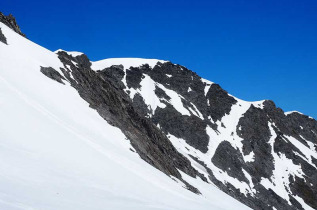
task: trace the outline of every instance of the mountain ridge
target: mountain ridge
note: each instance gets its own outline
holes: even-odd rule
[[[130,97],[135,108],[140,115],[144,115],[153,121],[167,136],[172,134],[174,137],[182,139],[189,145],[203,153],[207,153],[211,136],[207,134],[205,129],[209,126],[217,132],[223,127],[225,133],[227,129],[225,122],[215,123],[222,120],[225,116],[230,115],[234,105],[241,107],[243,103],[248,103],[232,97],[217,84],[211,83],[207,94],[202,86],[201,77],[181,66],[167,62],[157,64],[152,69],[146,64],[137,68],[133,67],[128,69],[115,80],[117,84],[126,74],[126,92]],[[286,122],[280,122],[283,116],[296,119],[297,113],[285,115],[281,109],[277,108],[273,101],[266,100],[250,104],[250,108],[245,108],[245,114],[238,122],[237,127],[245,127],[246,131],[237,129],[236,134],[243,139],[241,151],[239,151],[239,146],[232,142],[224,140],[217,146],[211,162],[222,171],[227,172],[229,180],[233,177],[252,186],[258,183],[256,189],[241,187],[250,193],[261,198],[250,198],[250,194],[246,196],[241,195],[235,186],[231,187],[227,184],[221,188],[222,185],[214,175],[214,171],[206,177],[201,177],[204,181],[217,183],[220,188],[229,194],[231,189],[231,195],[246,204],[253,208],[269,209],[267,202],[259,203],[262,199],[267,199],[268,194],[262,198],[260,197],[268,191],[263,188],[262,179],[267,179],[274,183],[272,177],[276,168],[274,163],[280,156],[273,157],[271,151],[272,146],[279,153],[288,153],[288,150],[281,149],[286,146],[288,149],[297,150],[289,145],[285,145],[276,138],[274,144],[268,144],[271,136],[283,129],[286,134],[292,135],[285,126]],[[286,208],[291,209],[301,205],[292,195],[288,195],[290,204],[284,201],[276,193],[270,196],[270,205],[280,209]],[[142,81],[156,79],[154,92],[160,98],[153,104],[146,104],[146,93],[142,93],[142,88],[149,90],[149,86],[143,87]],[[296,175],[300,176],[305,173],[312,174],[316,167],[313,163],[305,163],[300,157],[287,156],[293,158],[293,162],[303,164],[305,172]],[[117,77],[118,72],[114,74],[111,72],[124,71],[122,66],[112,66],[96,73],[106,73],[109,78]],[[292,190],[301,195],[301,189],[306,191],[311,188],[299,179],[294,181]],[[199,99],[192,98],[196,103],[184,101],[191,97],[188,93],[189,88],[196,90],[200,89],[201,94],[195,94]],[[177,92],[179,97],[178,102],[171,100],[178,98],[168,94],[168,89]],[[253,163],[245,163],[245,158],[252,153],[255,158]],[[314,207],[314,194],[312,190],[307,198]],[[208,98],[209,106],[203,105],[201,100],[203,95]],[[191,83],[196,86],[188,85],[186,77],[192,80],[197,80]],[[314,187],[315,177],[307,177]],[[274,117],[280,125],[270,124]],[[307,145],[306,141],[299,137],[300,142]],[[80,62],[78,66],[67,70],[71,71],[81,66]],[[181,79],[173,79],[179,75]],[[254,142],[258,145],[254,149]],[[164,77],[167,73],[171,76]],[[245,124],[241,119],[246,119]],[[228,156],[234,157],[227,160]],[[86,57],[84,54],[78,57]],[[270,126],[265,125],[268,121]],[[162,103],[161,106],[155,103]]]
[[[213,186],[206,188],[206,184],[199,179],[195,179],[179,170],[181,177],[192,186],[198,187],[203,196],[193,193],[185,188],[189,188],[182,181],[175,177],[169,176],[142,160],[129,140],[120,129],[111,125],[105,120],[93,109],[89,108],[89,105],[67,81],[63,80],[64,85],[46,76],[40,71],[42,66],[49,66],[63,74],[60,70],[63,66],[56,54],[20,36],[0,22],[0,27],[8,41],[8,45],[0,43],[0,116],[1,155],[0,162],[1,173],[0,180],[0,208],[8,210],[18,209],[74,209],[78,210],[93,209],[133,209],[137,210],[164,209],[230,209],[233,205],[237,209],[249,209],[245,206]]]
[[[167,61],[141,65],[137,62],[130,66],[121,59],[119,63],[101,62],[97,65],[90,61],[85,54],[62,51],[57,51],[58,66],[39,66],[38,71],[63,85],[69,85],[75,89],[83,99],[105,119],[109,124],[119,128],[130,141],[133,149],[141,158],[170,177],[174,177],[184,183],[186,188],[195,193],[204,195],[199,187],[194,185],[184,178],[186,174],[195,179],[200,179],[209,184],[213,183],[220,189],[241,202],[254,209],[308,209],[316,208],[317,182],[316,170],[317,166],[317,121],[307,116],[296,112],[286,113],[275,105],[273,101],[267,100],[252,102],[243,101],[231,95],[217,84],[203,79],[194,72],[183,66]]]

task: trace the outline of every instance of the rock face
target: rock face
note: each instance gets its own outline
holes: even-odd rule
[[[5,43],[3,44],[7,44],[7,40],[3,33],[2,34],[2,30],[0,27],[0,42]]]
[[[217,84],[204,79],[185,67],[165,61],[158,61],[153,65],[152,61],[144,60],[144,64],[113,63],[101,65],[90,61],[86,55],[73,56],[64,51],[60,51],[56,54],[64,67],[58,70],[48,66],[38,69],[47,77],[62,84],[68,84],[77,90],[80,96],[107,121],[112,125],[118,127],[125,135],[141,158],[170,177],[175,177],[183,182],[188,189],[195,193],[200,194],[198,187],[191,185],[184,180],[180,172],[181,171],[196,179],[200,179],[208,183],[212,183],[225,192],[253,209],[317,209],[317,120],[296,112],[286,113],[269,100],[253,102],[247,102],[230,95]],[[22,34],[13,17],[1,14],[0,20],[18,33]],[[6,39],[0,31],[0,41],[6,44]]]
[[[182,171],[193,177],[199,176],[204,177],[193,168],[188,160],[176,150],[165,135],[148,119],[138,113],[133,105],[133,102],[123,90],[124,84],[117,78],[122,78],[123,74],[122,66],[114,66],[102,71],[94,71],[90,68],[91,64],[86,55],[82,55],[74,57],[62,51],[57,53],[64,66],[61,70],[72,86],[77,90],[81,97],[89,103],[91,108],[95,109],[100,115],[112,125],[120,128],[129,140],[142,159],[162,171],[166,174],[182,180],[181,176],[177,169]],[[197,189],[184,181],[188,189],[196,193],[200,193]]]
[[[62,83],[67,81],[77,90],[81,97],[107,121],[122,130],[142,159],[168,175],[178,178],[184,182],[188,189],[196,193],[200,193],[196,187],[190,185],[183,179],[178,170],[182,171],[191,176],[216,185],[226,193],[254,209],[302,209],[317,208],[317,169],[317,123],[314,119],[296,112],[292,113],[285,113],[271,101],[245,102],[230,95],[218,85],[203,79],[193,72],[182,66],[162,61],[151,67],[147,64],[126,68],[122,65],[116,65],[108,66],[102,69],[93,69],[92,64],[85,54],[74,57],[60,50],[57,55],[65,67],[60,69],[63,75],[50,67],[40,69],[48,77]]]
[[[62,84],[66,84],[62,81],[66,79],[57,71],[51,67],[41,67],[40,71],[45,75],[50,78]]]
[[[24,37],[26,37],[25,34],[22,33],[19,26],[18,25],[16,21],[16,20],[12,14],[10,14],[7,16],[0,12],[0,22],[4,23],[6,25],[17,33]]]

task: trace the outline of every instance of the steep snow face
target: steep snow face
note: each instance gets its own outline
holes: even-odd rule
[[[102,60],[93,62],[92,63],[92,69],[97,70],[102,70],[113,65],[123,65],[125,70],[131,67],[138,67],[142,65],[147,64],[152,68],[159,62],[163,63],[167,62],[166,61],[155,59],[134,58],[133,58],[110,58]]]
[[[7,39],[8,45],[0,43],[0,165],[1,172],[0,179],[0,209],[12,210],[17,209],[77,209],[138,209],[249,209],[212,185],[206,183],[199,179],[195,179],[181,172],[184,180],[198,188],[202,195],[197,195],[185,189],[183,183],[176,179],[172,179],[143,161],[133,149],[129,141],[118,128],[111,126],[82,100],[75,89],[73,89],[66,80],[64,85],[48,78],[40,72],[40,67],[52,67],[61,74],[60,67],[63,67],[56,54],[39,46],[20,36],[0,22],[0,27]]]

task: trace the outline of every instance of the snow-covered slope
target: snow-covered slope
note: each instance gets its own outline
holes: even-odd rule
[[[114,58],[91,62],[84,53],[59,50],[53,53],[20,36],[0,22],[0,123],[0,167],[4,172],[0,174],[0,207],[7,209],[193,209],[246,209],[250,207],[254,209],[317,209],[317,120],[298,112],[285,112],[269,100],[247,102],[230,95],[217,84],[202,78],[185,67],[164,60],[133,58]]]
[[[182,177],[189,183],[198,188],[202,195],[195,194],[184,188],[184,184],[176,178],[172,179],[145,162],[134,152],[130,142],[119,129],[110,125],[91,108],[67,82],[63,85],[46,77],[40,72],[41,67],[49,66],[62,73],[59,68],[63,66],[56,54],[37,45],[17,34],[0,22],[0,27],[7,40],[7,45],[0,41],[0,171],[0,209],[55,209],[75,210],[84,209],[183,209],[249,209],[212,185],[206,183],[199,179],[194,179],[182,172]]]

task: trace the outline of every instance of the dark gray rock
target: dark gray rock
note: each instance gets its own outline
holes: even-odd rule
[[[284,119],[284,123],[286,123],[289,128],[288,133],[290,135],[291,135],[302,142],[303,144],[307,145],[306,141],[309,141],[315,145],[315,151],[317,151],[317,121],[305,115],[300,114],[296,112],[293,112],[285,117]],[[304,136],[305,140],[301,138]]]
[[[193,105],[193,103],[202,114],[207,118],[207,108],[208,110],[207,100],[204,94],[204,90],[205,84],[202,82],[200,77],[195,73],[182,66],[173,64],[169,62],[164,63],[159,63],[152,69],[146,64],[138,68],[132,67],[126,71],[126,81],[129,88],[133,88],[135,89],[142,88],[140,84],[145,75],[150,76],[152,80],[178,93],[182,93],[185,99],[181,99],[184,107],[188,108],[189,112],[192,113],[192,110],[196,110]],[[161,102],[169,105],[163,110],[157,107],[157,110],[148,110],[141,99],[142,96],[135,96],[134,102],[135,108],[146,116],[155,111],[155,115],[152,119],[155,124],[159,124],[165,133],[170,133],[180,138],[185,139],[187,143],[203,152],[207,152],[207,146],[209,141],[209,137],[206,133],[206,128],[207,124],[215,128],[209,121],[201,119],[195,116],[183,116],[166,102],[170,100],[170,97],[160,88],[156,85],[155,94],[161,99]],[[189,86],[194,91],[188,93]],[[197,110],[193,114],[198,115]],[[194,101],[191,103],[188,101]]]
[[[290,201],[293,206],[297,209],[301,210],[305,210],[304,209],[298,201],[292,196],[290,196]]]
[[[153,69],[147,68],[139,68],[142,72],[150,76],[152,80],[163,85],[164,86],[180,94],[184,97],[186,101],[191,102],[196,105],[198,109],[203,115],[205,118],[207,115],[207,100],[204,92],[205,84],[201,81],[201,77],[199,77],[196,73],[189,70],[186,67],[174,64],[170,62],[164,63],[158,63]],[[188,93],[189,86],[193,90]]]
[[[146,116],[147,117],[151,112],[152,114],[152,110],[149,110],[148,106],[146,105],[142,96],[138,93],[137,92],[134,96],[133,101],[133,105],[137,112],[142,116]]]
[[[5,16],[1,11],[0,14],[0,22],[4,23],[6,25],[14,31],[24,37],[25,37],[25,34],[22,33],[20,28],[17,23],[16,20],[12,14],[10,14],[7,16]]]
[[[315,166],[316,168],[317,166],[317,159],[313,157],[312,156],[312,161]]]
[[[148,119],[140,115],[138,111],[134,108],[132,101],[122,88],[113,78],[119,78],[123,75],[113,68],[113,70],[110,77],[105,76],[106,72],[102,71],[96,72],[90,69],[90,63],[85,55],[73,57],[64,52],[58,52],[59,59],[64,63],[64,72],[71,72],[72,76],[75,80],[70,80],[71,84],[78,92],[81,97],[89,103],[90,107],[96,110],[108,123],[121,129],[122,131],[130,141],[132,146],[142,159],[168,175],[173,176],[183,181],[186,185],[188,189],[196,193],[200,193],[197,189],[183,180],[177,169],[181,170],[192,177],[204,177],[191,166],[190,161],[180,154],[172,145],[166,136]],[[77,62],[75,66],[72,61]]]
[[[208,113],[212,118],[214,121],[221,120],[221,119],[225,114],[229,114],[231,110],[232,105],[233,105],[238,102],[232,97],[224,90],[217,84],[212,84],[209,89],[206,96],[209,102]]]
[[[160,124],[161,130],[165,133],[169,133],[177,137],[185,140],[188,144],[204,153],[208,151],[207,145],[208,147],[209,137],[206,132],[206,128],[207,124],[199,118],[195,116],[188,116],[180,114],[174,107],[167,103],[165,108],[158,107],[155,112],[155,114],[152,119],[155,125]]]
[[[270,144],[267,142],[270,140],[271,134],[268,125],[269,120],[265,112],[261,109],[254,107],[252,104],[249,109],[239,121],[236,132],[240,137],[244,139],[242,142],[244,147],[242,149],[245,156],[253,152],[255,156],[254,162],[248,163],[250,169],[249,171],[252,177],[259,183],[262,177],[270,179],[270,178],[274,169],[273,157],[271,153],[272,149]]]
[[[294,196],[295,195],[296,195],[300,197],[310,206],[315,209],[317,209],[317,191],[316,189],[311,187],[309,183],[304,179],[297,177],[290,177],[290,188]]]
[[[210,85],[206,97],[204,90],[207,84],[203,82],[199,76],[184,67],[170,63],[159,63],[152,70],[147,64],[137,68],[131,68],[125,72],[122,66],[113,66],[96,72],[91,70],[91,64],[88,58],[84,55],[73,57],[64,52],[58,52],[59,58],[64,64],[62,71],[65,77],[78,92],[82,98],[106,120],[111,124],[121,129],[141,158],[166,174],[177,178],[183,181],[188,189],[198,194],[198,190],[182,179],[177,169],[179,169],[193,177],[198,177],[207,182],[207,178],[192,167],[190,161],[180,154],[172,145],[166,136],[168,134],[184,139],[188,144],[204,153],[208,152],[209,137],[206,132],[206,127],[209,126],[217,132],[217,126],[207,119],[211,117],[214,121],[221,120],[223,116],[230,113],[232,105],[238,102],[217,84]],[[242,153],[227,141],[220,143],[211,161],[217,167],[240,181],[250,184],[243,171],[244,170],[251,175],[255,193],[254,195],[246,195],[230,183],[223,183],[216,179],[212,171],[204,162],[193,156],[191,158],[205,168],[209,175],[209,179],[222,190],[239,201],[254,209],[272,210],[273,208],[294,210],[303,208],[293,196],[297,195],[313,208],[316,208],[316,194],[317,178],[316,168],[304,159],[305,155],[287,140],[286,135],[294,137],[307,146],[309,141],[317,147],[316,141],[317,126],[316,121],[306,116],[296,113],[287,115],[271,101],[265,101],[263,109],[251,106],[240,119],[236,131],[238,136],[242,138]],[[304,179],[297,177],[290,177],[290,199],[291,205],[272,190],[264,188],[261,184],[261,178],[271,179],[275,167],[272,151],[280,155],[284,155],[296,165],[300,165],[304,173]],[[191,116],[181,115],[169,102],[170,98],[163,89],[156,85],[154,93],[167,107],[152,110],[146,105],[142,96],[137,93],[131,100],[124,88],[142,89],[141,82],[148,75],[154,82],[174,91],[182,96],[183,106],[189,110]],[[273,149],[269,141],[272,137],[269,127],[270,122],[277,135],[273,142]],[[247,155],[254,152],[254,161],[244,162],[243,155]],[[203,116],[203,120],[196,116],[194,105]],[[127,84],[126,88],[122,80],[125,76]],[[312,163],[316,164],[316,159],[312,158]]]
[[[267,100],[263,103],[264,109],[257,108],[252,105],[240,120],[237,129],[237,133],[243,139],[243,154],[247,155],[253,152],[255,157],[254,161],[248,162],[244,162],[242,155],[239,151],[230,146],[228,142],[221,143],[212,160],[215,165],[226,172],[231,176],[247,183],[249,183],[241,169],[243,169],[251,175],[256,192],[255,196],[246,196],[229,183],[225,184],[218,181],[213,175],[211,170],[201,161],[194,157],[191,158],[206,168],[213,183],[225,192],[254,209],[294,209],[298,209],[302,208],[295,199],[292,201],[294,206],[290,206],[287,201],[278,196],[274,191],[264,188],[260,183],[262,178],[271,178],[274,168],[274,163],[272,153],[273,149],[277,154],[284,154],[297,165],[301,165],[305,174],[307,174],[307,185],[313,184],[315,181],[313,174],[316,170],[310,165],[296,154],[302,154],[298,148],[294,147],[290,143],[284,144],[285,140],[284,135],[289,135],[300,140],[303,144],[307,145],[307,141],[302,138],[308,139],[315,144],[316,142],[311,140],[316,138],[316,121],[308,117],[295,113],[286,116],[282,109],[276,107],[272,101]],[[154,123],[159,126],[164,133],[169,133],[177,137],[185,140],[191,146],[203,152],[207,152],[207,148],[209,141],[206,131],[207,124],[217,131],[217,126],[209,121],[207,117],[211,117],[214,121],[221,120],[223,116],[230,113],[232,105],[238,102],[218,85],[214,84],[210,85],[206,97],[204,91],[207,84],[202,82],[201,78],[191,71],[184,67],[167,62],[168,63],[160,63],[152,69],[147,65],[132,70],[136,78],[134,80],[129,78],[137,89],[142,79],[142,75],[149,75],[154,82],[158,83],[182,95],[182,100],[183,106],[189,110],[192,116],[183,116],[168,103],[170,99],[163,89],[156,87],[155,94],[161,99],[161,102],[166,104],[165,108],[158,107],[155,111],[154,116],[150,117]],[[274,124],[273,129],[278,134],[274,142],[274,149],[268,142],[271,137],[271,133],[268,124],[270,122]],[[134,103],[134,106],[142,107],[144,116],[150,112],[145,109],[145,104],[143,104],[142,96],[138,96],[140,103]],[[194,113],[190,110],[195,110],[193,106],[194,104],[202,114],[205,120],[196,117],[197,113]],[[301,125],[305,125],[308,129],[301,127]]]
[[[40,71],[45,75],[50,78],[62,84],[66,84],[62,81],[65,80],[66,80],[60,73],[51,67],[41,67]]]
[[[316,144],[316,138],[314,135],[316,121],[306,116],[296,113],[291,114],[286,116],[283,111],[275,106],[274,102],[270,101],[265,101],[263,104],[265,109],[260,109],[253,106],[248,110],[240,120],[237,128],[237,132],[240,137],[243,138],[243,151],[245,155],[249,154],[252,151],[255,155],[255,161],[251,163],[246,164],[246,169],[251,175],[256,188],[258,188],[258,198],[261,200],[267,199],[267,190],[256,186],[260,186],[259,182],[262,176],[267,178],[271,177],[274,164],[271,153],[271,146],[267,143],[271,137],[268,125],[270,121],[277,136],[274,140],[273,151],[279,155],[284,155],[296,165],[300,165],[305,175],[305,180],[298,177],[293,177],[289,179],[290,183],[290,187],[292,195],[297,195],[305,200],[305,202],[313,208],[317,208],[315,200],[317,179],[316,169],[304,159],[305,155],[294,145],[288,141],[285,135],[291,136],[295,138],[299,141],[308,146],[307,142],[301,136],[306,136],[312,143]],[[275,195],[272,203],[272,198],[267,202],[272,206],[278,209],[289,209],[293,208],[298,209],[302,209],[302,206],[290,194],[290,200],[293,205],[291,208],[284,200]],[[310,129],[305,129],[307,127]]]
[[[308,146],[306,140],[309,141],[316,145],[317,145],[317,121],[305,115],[300,114],[296,112],[291,113],[293,114],[285,115],[282,109],[276,107],[276,106],[273,101],[267,100],[264,103],[264,111],[267,113],[268,117],[272,119],[279,130],[282,133],[286,135],[292,136],[298,140],[303,144],[307,146]],[[306,139],[304,141],[303,137]]]
[[[126,72],[127,76],[126,74],[126,80],[128,88],[132,88],[136,89],[141,87],[140,84],[141,81],[143,76],[142,72],[137,68],[132,67]]]
[[[112,78],[116,79],[117,82],[121,81],[123,78],[125,74],[123,65],[113,65],[113,66],[106,68],[105,69],[101,71],[97,71],[97,72],[101,72],[107,75],[107,76],[111,76]]]
[[[2,30],[0,27],[0,42],[5,43],[3,44],[7,44],[7,40],[3,33],[2,34]]]
[[[112,81],[112,85],[116,86],[116,88],[120,89],[124,89],[126,88],[123,82],[122,83],[122,78],[123,78],[125,74],[123,70],[123,66],[121,65],[117,65],[119,66],[114,65],[101,71],[97,71],[102,79]]]
[[[162,89],[157,86],[155,86],[155,94],[160,98],[164,99],[168,101],[171,99]]]
[[[245,176],[242,170],[245,163],[243,159],[242,154],[237,149],[233,148],[229,142],[227,141],[222,141],[217,148],[215,153],[211,160],[215,166],[216,166],[222,170],[227,172],[229,176],[237,178],[239,181],[243,181],[244,182],[249,183],[248,179]]]
[[[88,69],[90,69],[91,65],[92,65],[89,59],[85,54],[83,54],[73,57],[74,56],[70,55],[69,60],[72,60],[76,62],[77,63],[77,67],[82,69],[85,70],[87,69],[87,72],[89,72]]]

